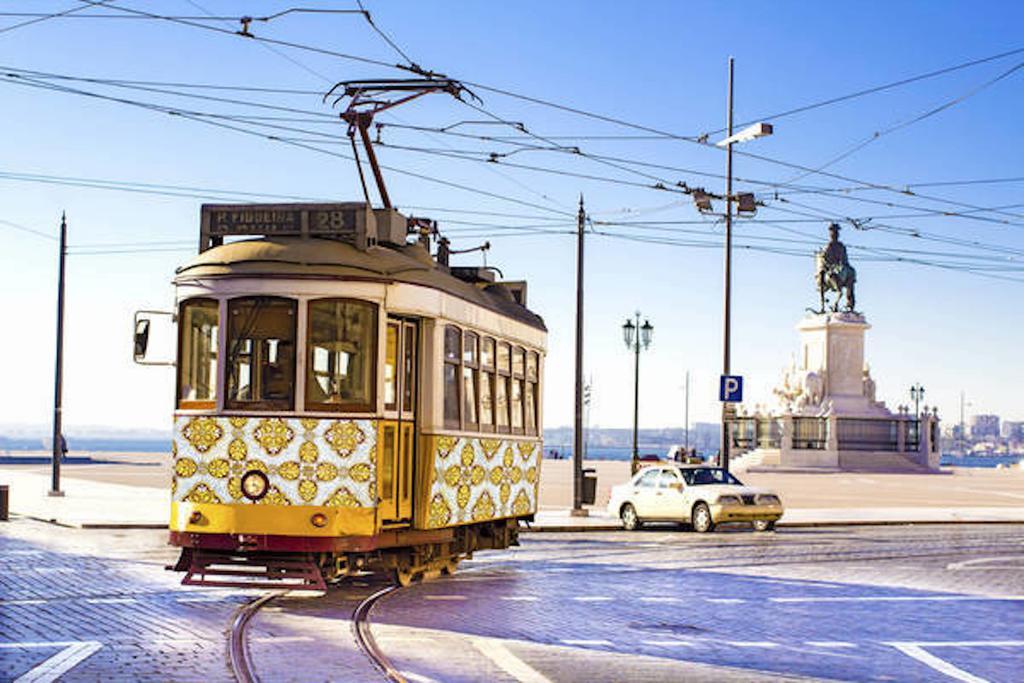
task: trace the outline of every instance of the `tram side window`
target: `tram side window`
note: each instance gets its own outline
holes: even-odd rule
[[[444,422],[446,428],[461,429],[460,414],[460,392],[459,388],[462,333],[460,329],[454,326],[446,326],[444,336]]]
[[[464,336],[463,349],[463,365],[462,369],[463,385],[463,406],[464,428],[475,430],[478,426],[477,404],[476,393],[478,362],[478,335],[467,331]]]
[[[227,381],[225,407],[229,409],[291,410],[294,403],[296,313],[296,302],[291,299],[275,297],[245,297],[230,300],[228,304]]]
[[[178,388],[179,408],[214,408],[216,399],[217,370],[218,356],[217,352],[219,319],[218,301],[210,299],[192,299],[182,302],[180,310],[178,373]]]
[[[495,388],[495,420],[497,431],[506,433],[510,432],[509,423],[509,385],[511,369],[510,365],[511,353],[509,344],[502,342],[497,345],[496,365],[497,369],[497,374]]]
[[[494,373],[495,365],[495,342],[493,338],[483,338],[481,342],[479,388],[480,398],[480,425],[482,431],[494,431],[493,387],[495,386],[495,377]]]
[[[527,353],[526,360],[526,379],[524,396],[525,414],[525,430],[527,434],[534,435],[538,434],[537,409],[538,365],[539,357],[537,353],[532,351]]]
[[[307,409],[340,412],[372,412],[375,407],[376,365],[377,357],[377,307],[372,303],[342,299],[322,299],[309,302],[308,310],[307,357],[305,401]],[[397,400],[392,387],[391,394],[385,398],[393,403]],[[392,379],[397,369],[392,366]],[[397,341],[397,327],[394,332]]]
[[[525,350],[516,346],[512,351],[512,372],[510,400],[511,412],[511,425],[513,433],[522,434],[524,430],[523,413],[523,390],[525,363]]]

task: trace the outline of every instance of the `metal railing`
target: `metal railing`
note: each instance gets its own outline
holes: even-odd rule
[[[837,420],[839,450],[883,451],[898,452],[898,432],[900,421],[888,419],[845,418]]]
[[[781,437],[782,429],[780,420],[773,418],[758,418],[755,424],[755,434],[757,448],[774,449],[781,447]]]
[[[829,424],[827,418],[809,417],[793,417],[793,448],[799,450],[823,450],[827,449]]]

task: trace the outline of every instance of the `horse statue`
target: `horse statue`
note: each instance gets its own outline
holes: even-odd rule
[[[831,240],[826,247],[816,252],[816,271],[815,278],[820,297],[820,308],[817,313],[826,313],[826,292],[835,292],[837,296],[830,310],[837,313],[840,309],[840,303],[845,295],[845,311],[855,311],[855,298],[854,287],[856,280],[856,271],[849,263],[845,247],[838,239],[839,226],[834,223],[829,226]]]

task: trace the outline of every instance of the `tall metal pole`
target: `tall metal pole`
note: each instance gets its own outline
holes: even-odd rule
[[[577,221],[577,272],[576,317],[575,376],[575,404],[573,450],[573,472],[574,490],[572,515],[581,516],[586,514],[582,504],[583,492],[583,453],[584,445],[583,422],[583,374],[584,302],[584,230],[586,217],[583,198],[581,193]]]
[[[724,289],[723,375],[730,375],[731,315],[731,260],[732,238],[732,176],[733,142],[728,142],[727,147],[726,207],[725,222]],[[727,471],[729,467],[729,421],[731,414],[731,404],[723,401],[721,432],[720,466]],[[728,61],[727,131],[727,137],[733,136],[733,100],[734,60],[731,56]]]
[[[631,471],[634,475],[639,469],[638,436],[639,385],[639,364],[641,345],[640,312],[636,311],[636,334],[634,350],[635,350],[635,370],[634,403],[633,440],[631,466]]]
[[[689,455],[689,409],[690,387],[690,371],[686,370],[685,389],[684,414],[685,440],[685,445],[686,455]]]
[[[961,454],[966,454],[965,415],[965,395],[963,390],[961,390],[960,395],[960,446]]]
[[[64,496],[60,486],[60,470],[63,453],[62,416],[63,338],[64,299],[65,285],[66,231],[66,215],[62,214],[60,230],[59,250],[58,286],[56,337],[54,407],[52,442],[52,478],[50,496]]]

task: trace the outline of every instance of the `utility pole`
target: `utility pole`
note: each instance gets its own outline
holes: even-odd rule
[[[690,386],[690,371],[687,369],[685,380],[684,422],[685,432],[685,445],[686,455],[689,456],[689,408]]]
[[[732,209],[733,195],[732,191],[733,141],[726,144],[727,152],[726,200],[725,229],[724,284],[723,375],[730,376],[731,314],[731,261],[732,239]],[[727,473],[729,468],[729,424],[733,410],[731,402],[723,402],[722,413],[720,460],[719,464]],[[733,134],[733,102],[734,60],[731,56],[728,61],[727,129],[728,140]]]
[[[584,232],[586,218],[583,197],[581,193],[577,221],[577,272],[576,315],[575,366],[575,400],[573,454],[573,478],[574,488],[572,516],[587,516],[587,510],[583,508],[583,450],[584,446],[583,423],[583,355],[584,321]]]
[[[66,237],[66,214],[62,214],[59,245],[58,288],[57,309],[54,408],[52,442],[52,480],[49,495],[57,497],[65,495],[60,487],[60,472],[61,462],[64,452],[64,441],[62,433],[62,386],[63,364],[63,328],[65,281]]]

